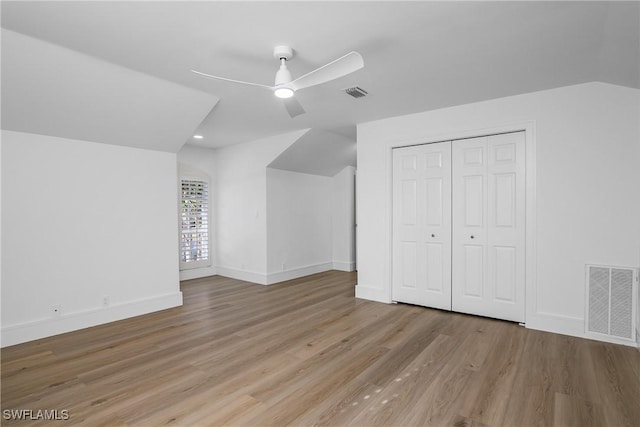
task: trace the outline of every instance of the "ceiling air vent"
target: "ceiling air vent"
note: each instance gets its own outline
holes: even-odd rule
[[[353,87],[345,89],[344,90],[347,94],[355,98],[359,98],[364,97],[368,94],[368,92],[361,88],[356,86],[357,87]]]

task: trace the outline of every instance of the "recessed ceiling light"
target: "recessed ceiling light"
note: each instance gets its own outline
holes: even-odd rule
[[[203,136],[201,135],[194,135],[193,138],[195,139],[199,139],[199,140],[203,139]]]

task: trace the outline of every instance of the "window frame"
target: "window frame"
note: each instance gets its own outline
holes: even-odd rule
[[[197,174],[183,174],[179,175],[178,186],[178,251],[179,271],[207,267],[212,266],[212,238],[211,215],[211,182],[208,176]],[[207,196],[206,200],[207,206],[207,258],[195,261],[182,261],[182,216],[183,212],[182,205],[182,186],[184,181],[191,181],[202,182],[206,184],[207,192]]]

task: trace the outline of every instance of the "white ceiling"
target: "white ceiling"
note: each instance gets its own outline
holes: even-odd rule
[[[355,124],[376,119],[596,80],[640,88],[640,2],[445,2],[400,1],[315,2],[169,2],[165,1],[123,2],[20,2],[2,1],[2,27],[65,47],[105,61],[213,95],[220,100],[196,130],[205,137],[199,145],[218,147],[305,128],[350,132]],[[296,77],[355,49],[363,55],[366,68],[338,80],[296,93],[307,113],[292,119],[269,91],[206,79],[188,72],[192,68],[208,73],[271,85],[278,63],[271,57],[273,45],[288,44],[296,51],[289,68]],[[339,90],[356,84],[370,92],[368,97],[355,100]],[[102,85],[109,76],[100,75],[95,84]],[[45,70],[48,58],[41,58]]]
[[[10,130],[95,142],[172,152],[177,152],[192,135],[194,130],[213,108],[218,99],[213,95],[122,67],[11,31],[2,29],[2,128]]]

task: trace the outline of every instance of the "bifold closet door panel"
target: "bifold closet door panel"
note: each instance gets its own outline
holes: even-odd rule
[[[442,142],[431,144],[393,149],[393,232],[392,299],[396,301],[449,310],[451,309],[451,142]]]
[[[456,311],[522,322],[524,318],[525,268],[525,159],[524,132],[512,133],[454,141],[452,148],[452,197],[453,222],[452,245],[452,309]]]

